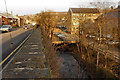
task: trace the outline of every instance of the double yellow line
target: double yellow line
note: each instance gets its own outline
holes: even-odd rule
[[[24,43],[31,35],[30,33],[28,36],[19,46],[6,57],[0,64],[0,67],[10,56],[11,58],[11,55],[19,49]]]

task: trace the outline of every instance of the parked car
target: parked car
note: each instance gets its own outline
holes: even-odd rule
[[[114,40],[107,43],[110,45],[116,45],[120,43],[118,41],[114,41]]]
[[[100,37],[102,38],[97,38],[97,40],[100,40],[103,41],[107,39],[104,37]]]
[[[66,29],[64,32],[69,33]]]
[[[28,25],[24,25],[23,29],[29,29],[29,26]]]
[[[86,34],[86,38],[89,38],[89,34]]]
[[[91,38],[95,38],[95,36],[94,35],[90,35]]]
[[[98,38],[100,37],[96,37],[95,39],[97,42],[101,42],[102,44],[107,42],[105,41],[108,40],[104,37]]]
[[[68,28],[64,27],[60,27],[61,30],[66,30]]]
[[[92,34],[91,35],[87,34],[86,33],[86,38],[95,38],[96,36]]]
[[[12,28],[11,25],[3,25],[0,29],[0,31],[4,32],[5,31],[9,32],[9,30],[10,32]]]
[[[58,32],[54,32],[53,34],[54,34],[58,35],[62,33]]]
[[[60,34],[56,36],[61,37],[63,38],[67,36],[63,34]]]

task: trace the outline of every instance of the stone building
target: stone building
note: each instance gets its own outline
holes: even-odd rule
[[[17,16],[7,13],[0,13],[1,16],[0,19],[2,22],[1,24],[4,25],[13,25],[18,24],[16,25],[20,26],[20,18]]]
[[[120,47],[120,2],[119,0],[118,7],[118,33],[119,45],[119,49]]]
[[[68,16],[70,17],[70,25],[68,31],[72,33],[70,34],[75,34],[84,33],[79,30],[83,27],[82,26],[81,24],[86,20],[92,20],[90,21],[94,22],[94,20],[98,18],[98,16],[102,15],[101,14],[97,8],[70,8],[68,12]]]

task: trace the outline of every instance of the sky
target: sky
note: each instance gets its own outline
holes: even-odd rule
[[[8,12],[11,12],[11,10],[13,14],[24,15],[34,14],[38,13],[42,11],[50,10],[62,12],[64,11],[68,11],[70,9],[68,8],[73,8],[86,7],[90,7],[92,6],[88,3],[90,2],[105,1],[114,2],[118,3],[120,0],[6,0],[6,1]],[[0,12],[5,12],[6,10],[4,0],[0,0]]]

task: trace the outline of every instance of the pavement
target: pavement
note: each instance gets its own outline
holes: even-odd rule
[[[3,70],[2,75],[3,78],[48,78],[49,76],[49,71],[48,67],[46,63],[47,63],[45,55],[43,51],[42,50],[43,48],[41,36],[41,32],[40,29],[36,29],[32,34],[31,36],[22,47],[14,56],[6,66]]]
[[[10,53],[12,51],[26,38],[32,31],[32,29],[25,30],[22,28],[16,28],[14,29],[10,32],[1,33],[0,35],[0,39],[1,43],[0,41],[1,51],[0,56],[2,59],[2,60],[7,57]],[[13,42],[13,46],[11,49],[11,40]],[[11,38],[10,36],[11,33]]]

